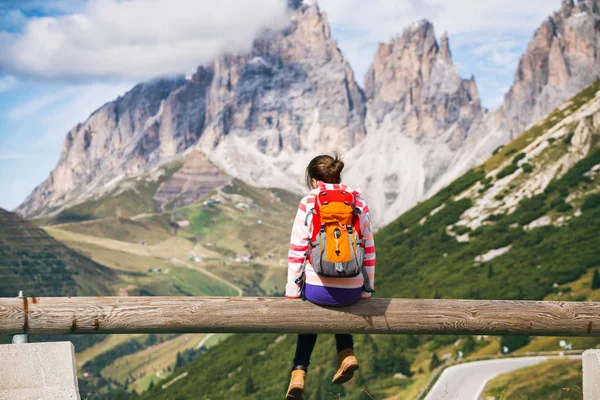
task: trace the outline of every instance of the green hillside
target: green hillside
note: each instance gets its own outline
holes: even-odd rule
[[[114,294],[113,287],[118,281],[118,276],[114,271],[101,264],[94,261],[51,237],[43,230],[13,213],[0,209],[0,297],[16,297],[21,289],[27,297],[60,296],[90,296]],[[78,349],[84,349],[103,339],[103,335],[87,335],[85,336],[31,336],[30,341],[71,340]],[[7,336],[0,336],[0,343],[9,343],[11,338]]]
[[[556,292],[567,284],[589,275],[592,268],[600,266],[600,165],[600,80],[511,143],[498,150],[486,164],[467,173],[431,198],[419,204],[376,234],[378,261],[377,297],[471,298],[494,299],[541,299]],[[279,342],[272,335],[236,335],[223,344],[165,378],[161,385],[187,372],[183,378],[163,389],[159,386],[140,397],[146,399],[195,399],[280,398],[286,391],[295,337],[289,335]],[[430,376],[428,368],[432,354],[454,353],[463,346],[457,337],[371,337],[357,336],[357,353],[362,363],[359,378],[341,388],[331,388],[327,382],[334,365],[333,338],[324,335],[317,347],[308,379],[308,399],[344,398],[353,399],[385,398],[392,395],[412,399]],[[496,339],[476,341],[472,354],[496,354],[499,348]],[[399,371],[405,378],[394,378]],[[593,346],[595,342],[581,345]]]
[[[581,360],[550,360],[538,365],[503,374],[491,380],[483,394],[483,398],[492,400],[509,399],[534,399],[557,400],[579,400],[583,398],[582,385],[582,375]]]
[[[600,209],[597,199],[600,188],[600,175],[597,168],[600,163],[600,127],[598,123],[598,96],[593,97],[600,89],[600,81],[568,103],[580,106],[562,109],[573,111],[560,117],[573,116],[574,121],[568,123],[554,119],[553,114],[506,147],[483,166],[469,172],[433,197],[417,206],[380,231],[376,236],[378,255],[378,276],[385,276],[378,285],[378,295],[385,297],[418,297],[512,299],[540,299],[552,291],[553,285],[576,280],[591,267],[600,265],[600,235]],[[498,249],[505,249],[506,253],[482,262],[475,261],[477,257]],[[540,226],[529,229],[529,224],[537,220]]]
[[[117,277],[114,272],[102,265],[76,252],[54,239],[43,230],[13,213],[0,209],[0,297],[15,297],[21,289],[28,296],[66,296],[79,295],[84,296],[112,294],[111,286],[117,282]]]

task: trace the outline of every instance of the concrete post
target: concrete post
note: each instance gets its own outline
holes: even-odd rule
[[[76,365],[73,345],[69,342],[55,342],[53,343],[41,343],[0,345],[0,359],[2,363],[0,370],[0,400],[80,400],[76,370]]]
[[[14,335],[12,339],[12,344],[23,344],[28,343],[28,336],[27,332],[22,334]],[[24,298],[24,293],[23,291],[19,291],[17,298]]]
[[[583,363],[583,400],[595,400],[600,399],[600,350],[585,350],[582,357]]]

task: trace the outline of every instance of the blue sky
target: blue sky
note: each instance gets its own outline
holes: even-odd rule
[[[248,47],[252,37],[261,27],[283,24],[281,0],[149,0],[0,0],[0,207],[12,209],[22,202],[35,186],[43,181],[58,161],[64,136],[75,124],[86,119],[92,111],[126,91],[137,82],[162,74],[187,73],[224,50],[241,51]],[[355,70],[357,81],[361,84],[379,41],[386,41],[408,24],[424,17],[434,22],[437,36],[448,30],[454,59],[463,76],[475,75],[484,105],[491,109],[497,108],[510,85],[520,56],[537,26],[561,4],[556,0],[421,0],[319,0],[320,8],[327,13],[335,38]]]

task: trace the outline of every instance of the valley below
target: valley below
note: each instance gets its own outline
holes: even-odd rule
[[[277,190],[273,191],[252,188],[238,181],[233,181],[211,192],[194,204],[163,212],[135,214],[135,206],[121,204],[119,199],[128,199],[127,190],[118,197],[104,197],[80,207],[65,211],[55,218],[36,221],[49,236],[96,263],[110,269],[114,279],[103,284],[108,289],[96,294],[119,296],[283,296],[287,264],[287,250],[289,231],[297,204],[296,196]],[[99,337],[90,343],[85,341],[76,350],[82,393],[88,393],[88,398],[111,398],[113,392],[142,393],[171,374],[176,367],[180,367],[230,336],[225,334],[149,335],[115,335]],[[128,216],[108,216],[107,202],[116,214],[128,206]],[[144,193],[134,186],[128,186],[133,193]],[[91,294],[82,289],[78,294]],[[102,280],[101,276],[90,277]]]

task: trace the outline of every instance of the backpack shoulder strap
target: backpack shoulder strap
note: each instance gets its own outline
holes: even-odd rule
[[[315,201],[314,205],[312,209],[308,210],[305,219],[305,225],[308,226],[308,219],[312,214],[312,224],[311,222],[312,230],[310,240],[311,243],[315,242],[317,235],[319,231],[320,224],[319,209],[320,205],[318,202],[318,195],[310,194],[315,197]]]

